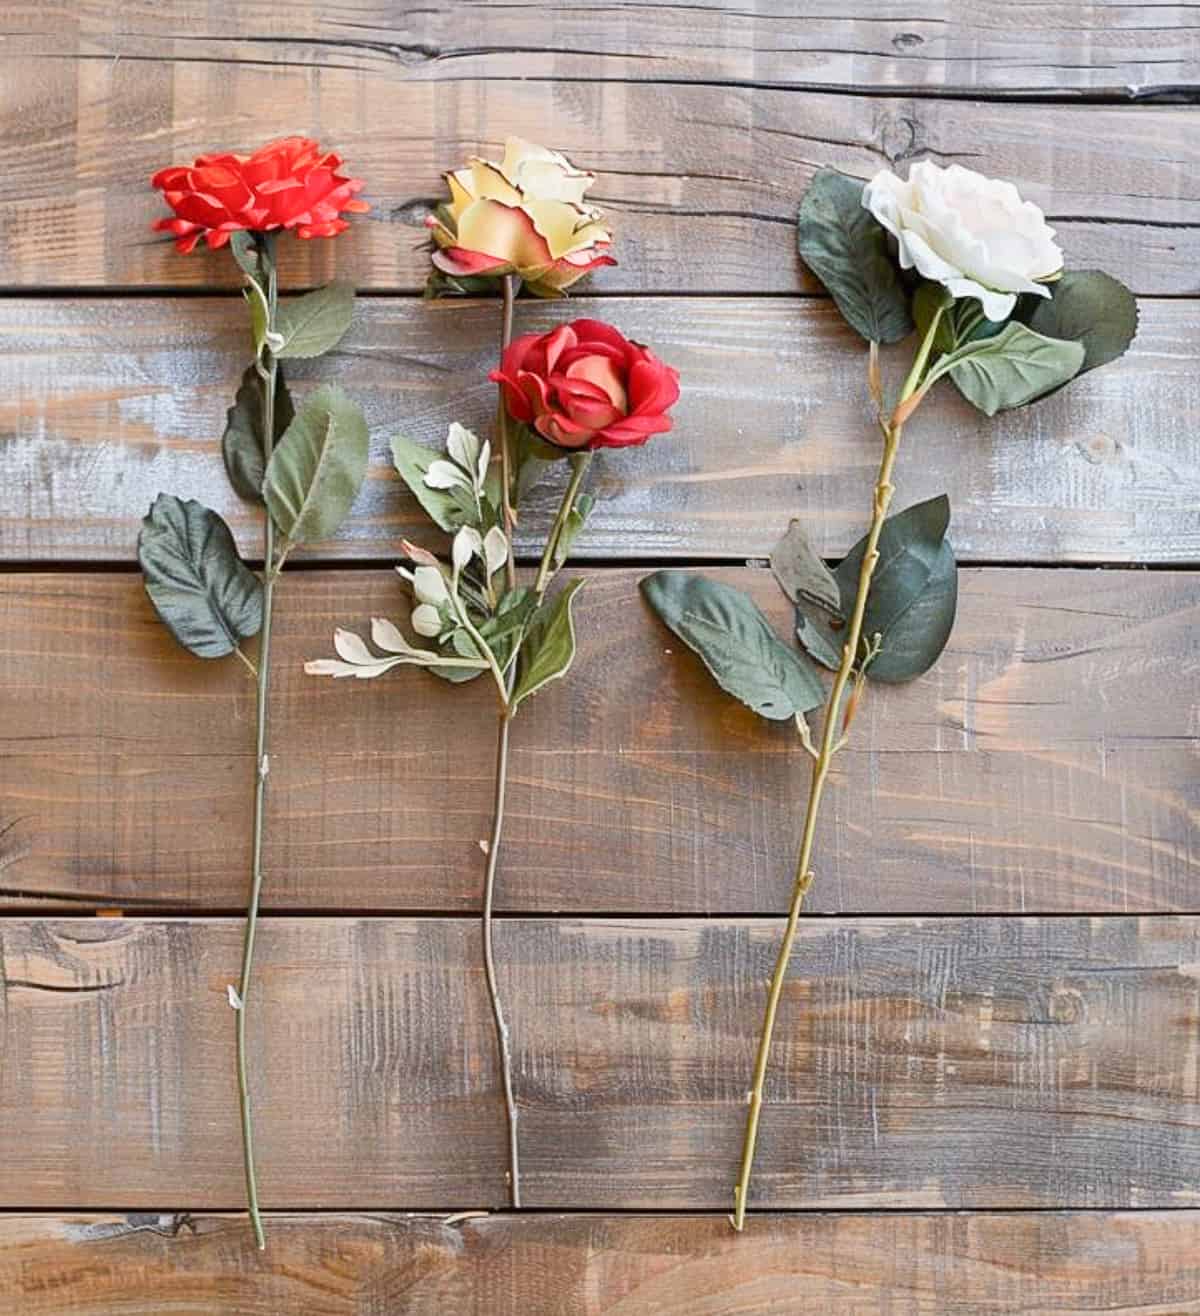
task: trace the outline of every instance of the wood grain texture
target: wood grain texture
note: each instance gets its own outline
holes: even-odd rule
[[[1194,19],[1186,4],[1160,4],[1149,0],[1055,3],[1038,0],[1022,7],[1021,23],[999,27],[986,0],[931,0],[915,17],[913,7],[887,0],[836,13],[813,0],[704,0],[690,5],[631,0],[619,4],[566,3],[553,6],[456,2],[420,9],[391,0],[280,7],[269,0],[246,0],[231,11],[217,1],[139,0],[116,7],[93,0],[26,3],[6,6],[12,33],[41,55],[63,54],[63,42],[77,42],[81,53],[143,61],[217,61],[275,69],[333,67],[359,71],[376,79],[458,81],[519,77],[537,80],[582,77],[602,82],[745,81],[807,87],[1022,96],[1039,93],[1136,97],[1183,93],[1200,85],[1200,60]]]
[[[683,391],[673,432],[638,449],[601,454],[593,481],[600,500],[577,551],[584,558],[765,556],[797,514],[826,555],[842,555],[864,532],[879,443],[866,396],[864,347],[825,301],[739,298],[675,301],[650,297],[521,307],[519,329],[543,328],[589,312],[606,317],[680,369]],[[256,510],[231,491],[218,452],[224,418],[248,354],[244,307],[239,298],[0,302],[0,554],[9,561],[77,560],[132,562],[140,519],[159,490],[199,499],[227,516],[247,553],[261,552]],[[953,505],[952,539],[961,560],[1200,562],[1200,374],[1200,301],[1144,302],[1140,333],[1123,361],[1093,372],[1048,400],[990,421],[941,384],[907,428],[898,468],[898,507],[946,491]],[[390,469],[389,438],[400,430],[431,444],[441,443],[452,418],[490,433],[496,397],[485,376],[494,363],[497,304],[429,304],[403,298],[361,301],[350,335],[328,359],[296,370],[297,392],[332,374],[363,404],[372,428],[372,475],[337,540],[314,551],[323,557],[394,559],[401,534],[427,539],[429,523]],[[544,536],[566,475],[558,471],[530,505],[526,546]],[[912,349],[901,347],[886,362],[895,387]]]
[[[283,243],[285,284],[321,281],[336,271],[374,290],[416,289],[429,271],[423,219],[445,188],[439,175],[477,152],[494,152],[509,133],[544,138],[599,175],[592,194],[615,221],[619,265],[594,281],[599,292],[790,292],[818,287],[799,267],[794,226],[797,205],[815,170],[826,163],[862,177],[924,157],[1010,179],[1049,215],[1072,267],[1105,267],[1144,295],[1200,292],[1200,151],[1192,106],[1052,105],[906,97],[907,78],[887,76],[872,89],[871,61],[846,52],[855,73],[848,87],[898,94],[850,95],[772,85],[804,77],[790,46],[814,40],[829,50],[836,18],[804,19],[765,5],[739,17],[707,6],[663,7],[656,18],[676,34],[667,47],[643,44],[644,7],[471,6],[457,39],[486,54],[487,27],[508,32],[506,66],[476,77],[477,60],[433,60],[436,81],[424,80],[425,60],[399,57],[367,7],[219,5],[172,2],[54,8],[6,5],[0,60],[0,287],[235,285],[241,276],[226,253],[181,256],[148,226],[165,208],[147,183],[157,169],[214,149],[248,149],[275,136],[305,131],[335,145],[362,179],[374,210],[335,242]],[[1100,75],[1122,79],[1120,65],[1138,65],[1137,40],[1191,51],[1189,72],[1157,62],[1133,76],[1200,88],[1200,26],[1182,9],[1174,23],[1162,7],[1147,5],[1023,5],[1021,25],[993,23],[985,0],[975,5],[978,31],[946,0],[952,21],[931,18],[911,60],[891,44],[913,36],[912,20],[849,21],[911,64],[929,66],[925,47],[962,45],[941,70],[985,86],[990,75],[1037,78],[1036,63],[1071,47],[1073,14],[1091,28],[1089,59],[1073,59],[1087,78],[1110,43],[1124,53]],[[679,64],[714,19],[720,28],[747,22],[773,44],[771,64],[704,85]],[[564,53],[541,81],[528,65],[519,31],[528,24]],[[643,50],[645,82],[628,82],[604,43]],[[577,46],[550,31],[573,17],[607,34]],[[443,7],[416,11],[415,23],[449,23]],[[1038,55],[1020,50],[1020,31]]]
[[[757,1207],[1156,1207],[1200,1204],[1200,919],[1163,916],[1147,918],[805,921],[797,946],[773,1056],[756,1178]],[[498,933],[498,957],[512,1025],[525,1197],[530,1207],[725,1209],[742,1132],[746,1079],[782,921],[505,920]],[[261,927],[252,1036],[261,1200],[268,1209],[494,1208],[504,1199],[501,1117],[475,919],[332,920],[270,919]],[[0,1108],[0,1207],[238,1209],[243,1191],[232,1087],[233,1027],[225,992],[240,957],[240,921],[7,920],[1,925],[5,1002]]]
[[[811,1309],[837,1316],[964,1316],[1104,1312],[1110,1316],[1200,1312],[1200,1212],[1185,1212],[758,1216],[740,1237],[719,1217],[495,1216],[454,1221],[414,1215],[269,1215],[269,1251],[253,1251],[243,1218],[217,1214],[155,1214],[0,1217],[0,1292],[19,1300],[21,1316],[143,1316],[325,1316],[646,1316],[791,1316]]]
[[[961,572],[959,619],[948,650],[930,675],[907,687],[874,687],[834,778],[817,843],[818,876],[809,906],[819,912],[1137,911],[1196,908],[1200,863],[1200,657],[1195,644],[1200,577],[1192,574],[974,569]],[[241,908],[248,866],[253,730],[252,685],[239,663],[197,661],[169,640],[134,577],[0,575],[0,684],[6,698],[0,770],[0,903],[44,906],[65,902],[132,908]],[[779,912],[786,908],[809,765],[790,727],[766,723],[716,689],[696,659],[654,619],[636,592],[640,571],[592,571],[578,604],[579,657],[569,680],[550,687],[523,711],[514,730],[510,809],[498,901],[509,911]],[[303,659],[331,654],[333,627],[407,613],[392,572],[285,574],[276,631],[265,903],[273,908],[467,910],[477,907],[491,804],[495,702],[484,683],[454,688],[412,670],[367,683],[305,677]],[[790,608],[766,570],[719,573],[749,591],[786,635]]]

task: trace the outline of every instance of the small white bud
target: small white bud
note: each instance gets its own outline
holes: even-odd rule
[[[419,604],[430,604],[436,606],[448,600],[449,596],[445,581],[439,569],[431,566],[418,566],[413,573],[413,584],[414,594]]]
[[[430,604],[424,603],[414,609],[411,615],[411,623],[414,630],[417,634],[427,638],[433,638],[440,634],[443,627],[441,615],[438,608]]]
[[[508,542],[503,530],[497,526],[489,530],[483,541],[484,554],[488,575],[492,575],[504,566],[508,558]]]
[[[227,997],[230,1008],[240,1011],[243,1007],[243,1001],[233,984],[227,984]]]
[[[482,556],[482,541],[477,530],[469,526],[464,526],[456,533],[452,546],[452,561],[456,571],[462,571],[469,563],[472,557],[477,554]]]

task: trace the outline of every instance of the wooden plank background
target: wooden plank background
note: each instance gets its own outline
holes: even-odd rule
[[[813,1],[575,4],[54,0],[6,5],[0,23],[0,1305],[26,1316],[176,1312],[316,1316],[712,1313],[1200,1312],[1200,754],[1200,373],[1200,26],[1188,5],[1030,1],[1014,15],[982,0],[873,3],[840,13]],[[986,422],[949,393],[928,402],[905,436],[898,502],[950,492],[962,603],[951,647],[924,679],[871,694],[826,802],[810,919],[784,997],[752,1220],[739,1238],[725,1224],[754,1042],[787,892],[807,773],[790,737],[725,699],[640,603],[635,581],[654,565],[701,565],[748,589],[784,630],[788,610],[760,560],[795,514],[833,558],[861,535],[876,458],[860,349],[797,260],[793,222],[803,187],[826,162],[860,176],[926,157],[1010,178],[1049,214],[1072,265],[1109,268],[1141,294],[1139,337],[1123,362],[1020,414]],[[680,368],[685,386],[672,436],[597,463],[576,671],[519,718],[498,943],[512,1009],[529,1214],[503,1211],[503,1128],[475,923],[491,767],[491,701],[411,673],[370,684],[311,681],[299,664],[329,651],[331,628],[404,608],[391,565],[400,535],[427,531],[387,468],[392,433],[437,442],[450,419],[488,425],[495,304],[422,304],[424,217],[461,157],[553,129],[553,143],[596,172],[621,261],[568,304],[519,306],[522,329],[588,313],[611,319]],[[253,702],[241,668],[191,660],[164,637],[134,574],[136,525],[159,489],[210,502],[253,555],[259,528],[225,486],[216,440],[248,349],[232,262],[203,252],[182,259],[147,226],[162,210],[146,179],[161,164],[308,131],[342,150],[375,208],[336,243],[286,243],[285,287],[350,276],[366,294],[339,352],[294,376],[297,393],[334,373],[364,404],[372,430],[372,476],[344,530],[285,576],[281,594],[255,1083],[270,1250],[255,1254],[243,1219],[226,985],[236,972],[247,854]],[[557,499],[553,480],[526,519],[532,540]]]

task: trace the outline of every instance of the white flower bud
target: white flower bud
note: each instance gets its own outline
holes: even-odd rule
[[[461,571],[467,566],[474,555],[482,555],[482,541],[477,530],[469,526],[464,526],[456,533],[452,546],[452,561],[456,571]]]
[[[414,609],[411,615],[411,623],[414,630],[417,634],[427,638],[433,638],[439,635],[443,628],[441,615],[438,609],[429,603],[423,603]]]
[[[449,596],[445,581],[439,568],[427,566],[418,566],[413,573],[413,592],[419,604],[439,605],[447,601]]]
[[[489,577],[506,564],[508,556],[508,541],[502,529],[497,526],[489,530],[483,541],[484,556]]]

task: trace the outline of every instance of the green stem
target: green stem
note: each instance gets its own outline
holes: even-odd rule
[[[489,841],[484,889],[482,922],[485,977],[496,1033],[507,1124],[508,1144],[510,1203],[513,1208],[521,1208],[521,1198],[518,1129],[519,1113],[516,1104],[512,1074],[512,1059],[510,1033],[503,1011],[496,974],[493,935],[493,903],[505,813],[510,723],[510,711],[506,708],[499,714],[492,827]]]
[[[270,513],[266,512],[264,535],[263,612],[256,676],[256,772],[253,829],[251,886],[246,915],[236,1023],[237,1074],[243,1148],[245,1186],[249,1213],[258,1249],[265,1249],[265,1235],[260,1214],[254,1156],[252,1112],[248,1078],[246,1027],[262,879],[263,829],[266,787],[269,765],[267,729],[270,658],[274,585],[281,563],[275,562],[275,528]],[[269,461],[273,446],[277,363],[268,350],[264,350],[265,361],[258,366],[263,380],[262,435],[265,461]],[[260,234],[260,264],[267,272],[268,331],[274,331],[277,305],[277,285],[273,237]]]
[[[555,563],[561,538],[577,499],[580,488],[592,461],[593,453],[585,452],[571,457],[572,473],[554,522],[550,531],[540,564],[535,585],[535,592],[540,603],[549,584],[560,565]]]
[[[513,536],[516,514],[512,501],[513,461],[507,411],[502,388],[500,386],[497,413],[497,430],[499,439],[501,466],[501,506],[503,526],[509,549],[505,568],[507,588],[511,592],[516,586],[516,569]],[[511,343],[513,328],[515,298],[517,289],[516,276],[509,274],[502,278],[503,304],[500,344],[501,358]]]
[[[739,1175],[734,1191],[733,1228],[742,1231],[749,1197],[766,1076],[777,1012],[804,902],[813,878],[811,863],[819,807],[834,756],[845,743],[844,728],[839,728],[838,712],[858,654],[870,585],[879,558],[878,542],[894,491],[891,478],[903,427],[892,421],[883,424],[884,447],[875,487],[871,523],[859,575],[858,588],[843,647],[841,661],[828,695],[820,747],[813,760],[810,788],[788,919],[773,971],[755,1063]],[[897,410],[916,392],[921,380],[941,314],[940,308],[931,321],[898,400]]]

